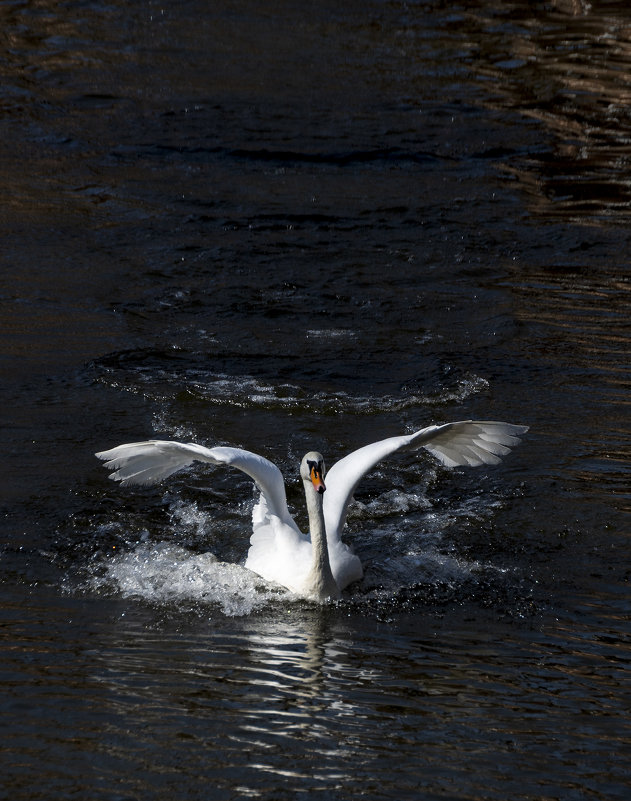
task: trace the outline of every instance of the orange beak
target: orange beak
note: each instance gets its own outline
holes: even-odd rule
[[[324,493],[326,489],[321,473],[316,466],[312,466],[310,473],[310,477],[314,487],[316,491],[320,494]]]

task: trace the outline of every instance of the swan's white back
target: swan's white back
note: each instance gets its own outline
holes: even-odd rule
[[[294,521],[284,522],[276,515],[270,514],[265,496],[262,492],[259,501],[254,508],[252,518],[253,527],[248,554],[245,563],[246,567],[271,582],[283,585],[297,594],[303,594],[301,590],[304,586],[312,563],[312,552],[310,538],[301,533]]]

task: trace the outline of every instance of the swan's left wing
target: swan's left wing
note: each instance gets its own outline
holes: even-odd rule
[[[236,448],[219,446],[210,449],[193,443],[183,443],[172,441],[152,440],[121,445],[109,450],[97,453],[97,457],[105,461],[105,466],[113,471],[109,477],[125,485],[134,484],[147,485],[156,484],[195,461],[232,466],[247,474],[255,481],[265,498],[269,511],[284,521],[294,524],[288,512],[283,477],[278,467],[263,457],[248,451]]]
[[[496,464],[520,442],[519,435],[527,431],[528,427],[499,422],[470,420],[430,426],[408,435],[390,438],[368,445],[353,452],[335,464],[326,475],[327,490],[324,496],[324,511],[327,535],[338,540],[345,522],[347,509],[357,485],[364,474],[384,458],[398,451],[415,450],[424,447],[447,467],[464,466],[478,466],[484,464]]]

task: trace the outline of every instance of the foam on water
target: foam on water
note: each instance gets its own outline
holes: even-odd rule
[[[416,524],[411,525],[409,520],[403,520],[400,526],[390,526],[370,532],[375,543],[365,555],[365,573],[361,588],[363,592],[378,589],[381,595],[395,596],[399,591],[422,586],[426,588],[437,587],[457,590],[465,584],[475,582],[481,575],[501,577],[507,571],[487,561],[461,557],[442,532],[458,521],[453,515],[431,513],[422,520],[429,525],[420,532]]]
[[[425,496],[418,492],[407,492],[397,489],[392,489],[367,502],[363,502],[356,500],[349,507],[347,519],[359,518],[368,520],[388,516],[397,513],[401,514],[430,508],[431,504]]]
[[[114,590],[126,597],[136,597],[154,603],[201,603],[219,606],[225,615],[234,616],[250,614],[270,602],[289,595],[284,589],[268,584],[251,571],[239,565],[220,561],[210,552],[199,554],[182,547],[164,542],[138,545],[133,551],[119,554],[101,563],[104,570],[100,575],[92,575],[91,584],[95,590]]]
[[[169,514],[174,531],[187,531],[198,537],[203,536],[207,537],[213,526],[214,521],[214,517],[210,511],[201,508],[197,502],[186,502],[176,496],[173,499],[168,492],[164,498],[170,501]]]

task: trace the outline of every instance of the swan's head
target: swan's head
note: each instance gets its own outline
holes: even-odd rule
[[[325,467],[323,458],[321,454],[317,452],[309,452],[303,458],[301,463],[300,474],[304,482],[310,481],[317,493],[323,494],[326,488],[324,483]]]

